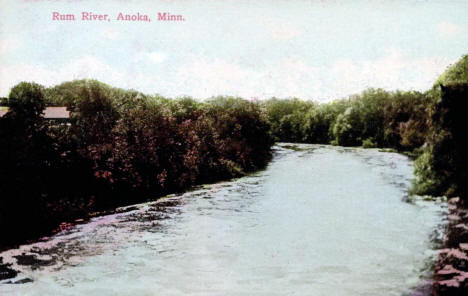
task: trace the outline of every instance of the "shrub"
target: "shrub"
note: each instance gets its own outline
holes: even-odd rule
[[[377,145],[374,140],[373,138],[369,138],[365,139],[362,143],[362,147],[365,148],[376,148],[377,146]]]
[[[419,166],[416,171],[418,178],[416,185],[417,191],[421,193],[432,194],[444,194],[448,196],[459,195],[463,197],[468,193],[468,158],[466,152],[468,149],[465,127],[468,126],[468,119],[465,114],[468,107],[468,84],[452,84],[454,85],[441,86],[441,98],[437,103],[431,119],[432,131],[428,139],[429,145],[426,151],[418,160]],[[419,184],[427,184],[427,186],[417,186]]]

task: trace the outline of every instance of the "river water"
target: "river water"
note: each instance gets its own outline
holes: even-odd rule
[[[314,145],[293,145],[281,144],[274,147],[274,157],[267,169],[250,176],[231,181],[205,186],[181,195],[173,195],[159,201],[132,206],[113,214],[94,218],[39,242],[1,253],[4,262],[20,272],[16,278],[3,281],[0,285],[0,295],[270,295],[425,295],[430,284],[430,269],[435,257],[436,242],[440,238],[446,207],[443,202],[425,200],[421,198],[408,198],[407,191],[413,177],[412,164],[405,156],[375,150]]]

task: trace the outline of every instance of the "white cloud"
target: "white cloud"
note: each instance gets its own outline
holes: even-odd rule
[[[6,96],[11,87],[22,81],[32,81],[47,86],[55,85],[65,81],[76,79],[91,78],[114,85],[122,85],[125,80],[123,74],[93,56],[85,56],[82,58],[72,61],[60,69],[55,70],[41,65],[23,64],[19,64],[14,66],[4,67],[0,70],[0,96]]]
[[[107,28],[101,30],[101,36],[107,39],[114,40],[119,39],[121,35],[122,34],[118,31],[113,29]]]
[[[358,60],[342,59],[321,67],[313,67],[300,57],[288,57],[264,67],[252,67],[222,59],[211,59],[207,57],[192,57],[192,62],[174,67],[166,64],[162,69],[153,67],[141,68],[129,67],[127,71],[119,71],[91,55],[72,61],[63,67],[56,70],[37,65],[21,64],[17,66],[0,69],[0,96],[7,95],[9,88],[21,81],[33,81],[48,86],[54,85],[69,80],[85,78],[94,78],[117,87],[132,88],[148,93],[159,93],[165,96],[173,97],[187,95],[203,99],[216,95],[232,95],[247,98],[257,97],[261,99],[272,97],[295,97],[325,101],[342,97],[359,92],[369,87],[382,88],[389,90],[401,89],[427,90],[452,61],[445,58],[435,57],[427,57],[412,59],[396,49],[388,51],[385,55],[373,60]],[[154,52],[154,60],[160,61],[159,53]],[[138,65],[141,58],[137,58],[134,65]],[[149,53],[142,54],[149,59]]]
[[[264,70],[263,69],[262,77],[263,81],[259,81],[259,84],[266,85],[266,90],[260,95],[263,97],[269,97],[273,96],[282,97],[292,97],[309,98],[321,90],[320,73],[321,72],[319,68],[308,65],[302,58],[294,57],[290,57],[282,60],[278,63],[272,65]]]
[[[225,60],[217,59],[211,60],[203,57],[194,60],[191,64],[178,68],[177,80],[175,83],[175,87],[184,94],[190,95],[195,97],[206,98],[215,95],[227,95],[248,96],[254,89],[254,82],[258,80],[259,74],[253,70]]]
[[[453,23],[447,22],[441,22],[437,24],[437,28],[439,32],[439,34],[443,36],[444,37],[452,37],[463,30],[462,29],[459,25]]]
[[[50,77],[50,71],[44,68],[26,64],[20,64],[13,67],[2,67],[0,70],[0,96],[7,96],[11,87],[22,81],[33,81],[44,85],[51,84],[55,81]]]
[[[217,59],[211,60],[203,57],[186,66],[180,67],[178,72],[177,79],[168,91],[204,98],[220,94],[235,95],[247,98],[256,97],[263,99],[274,96],[279,97],[297,97],[325,101],[342,97],[359,92],[370,87],[392,90],[400,89],[405,90],[418,90],[423,91],[429,89],[434,81],[452,61],[448,59],[439,57],[426,57],[415,59],[406,56],[400,51],[394,49],[388,51],[386,55],[373,60],[358,60],[342,59],[321,67],[313,67],[300,58],[287,58],[263,68],[252,68],[224,60]]]
[[[0,57],[5,54],[14,50],[20,47],[21,45],[21,41],[17,38],[13,38],[15,37],[11,38],[2,38],[0,41]]]
[[[152,51],[154,52],[140,52],[136,54],[135,53],[134,60],[136,62],[145,62],[150,61],[153,63],[157,64],[161,63],[167,59],[167,55],[165,53],[157,51]]]
[[[85,57],[75,60],[68,64],[59,71],[59,74],[70,78],[68,79],[94,78],[100,80],[104,80],[109,83],[120,83],[124,78],[124,74],[116,70],[111,66],[101,61],[97,58],[93,56],[83,56]]]
[[[257,21],[265,28],[265,29],[274,40],[286,40],[294,38],[301,34],[300,30],[294,25],[290,23],[283,20],[279,21],[276,19],[265,17],[263,17]]]
[[[436,79],[452,61],[446,58],[436,57],[425,57],[414,59],[408,57],[398,50],[392,49],[386,55],[374,60],[361,60],[357,61],[347,60],[341,60],[336,62],[332,65],[330,75],[334,81],[331,85],[334,90],[332,96],[341,96],[358,92],[370,87],[379,88],[390,90],[400,89],[407,90],[411,89],[423,91],[431,87],[433,83]]]
[[[225,60],[202,57],[197,59],[190,64],[179,68],[177,78],[178,79],[173,87],[187,94],[200,98],[206,98],[215,95],[229,95],[240,96],[246,98],[268,98],[273,96],[280,97],[293,97],[310,98],[311,94],[318,91],[320,87],[318,80],[319,69],[308,66],[302,59],[296,58],[287,58],[280,61],[265,68],[252,68]]]

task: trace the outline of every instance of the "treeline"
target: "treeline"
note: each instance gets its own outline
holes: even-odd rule
[[[148,96],[138,92],[113,88],[97,81],[80,80],[64,83],[52,88],[45,88],[34,83],[21,83],[13,87],[4,105],[9,105],[9,112],[0,119],[0,218],[1,244],[9,244],[37,236],[55,227],[61,222],[85,215],[90,212],[142,201],[173,192],[182,191],[194,185],[239,176],[265,166],[270,158],[273,141],[258,104],[231,97],[218,97],[202,103],[189,98],[172,100],[157,96]],[[51,105],[67,106],[70,111],[70,119],[64,122],[43,119],[44,108]]]
[[[468,83],[468,55],[439,77],[433,88],[425,92],[409,91],[385,91],[381,89],[369,89],[345,99],[323,104],[295,99],[272,99],[261,102],[253,102],[231,97],[218,97],[202,102],[190,98],[170,99],[159,96],[149,96],[136,91],[114,88],[94,80],[81,80],[63,83],[55,87],[45,88],[34,83],[19,83],[0,103],[9,106],[9,112],[0,119],[0,244],[8,244],[38,235],[64,221],[85,215],[89,212],[142,201],[169,193],[185,190],[194,185],[239,176],[265,166],[271,155],[271,147],[274,141],[331,144],[335,145],[391,148],[415,157],[416,180],[413,193],[467,197],[468,184],[465,136]],[[64,122],[43,119],[45,106],[67,106],[71,116]]]
[[[436,81],[433,88],[425,92],[411,91],[387,91],[380,89],[369,89],[348,98],[322,104],[296,99],[271,99],[264,102],[265,117],[271,128],[272,137],[277,141],[331,144],[335,145],[389,148],[405,153],[415,158],[415,171],[417,178],[412,189],[415,194],[458,196],[467,199],[468,174],[466,135],[465,129],[468,125],[468,116],[463,115],[467,111],[468,91],[468,54],[443,73]]]
[[[344,99],[322,104],[294,99],[281,100],[277,99],[271,99],[265,102],[267,120],[271,127],[272,136],[278,141],[331,144],[345,146],[384,147],[397,149],[403,151],[410,151],[421,146],[424,142],[429,129],[428,113],[434,100],[433,95],[412,91],[405,92],[401,91],[390,92],[379,89],[368,89],[360,94]]]

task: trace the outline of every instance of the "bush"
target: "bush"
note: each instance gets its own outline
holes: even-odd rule
[[[365,139],[362,143],[362,147],[365,148],[376,148],[377,146],[377,145],[374,140],[373,138],[367,138],[369,139]]]
[[[348,107],[343,113],[339,114],[332,128],[333,137],[337,144],[343,146],[360,146],[362,143],[362,133],[363,125],[359,115],[359,109],[352,107]]]
[[[465,127],[468,126],[468,119],[465,114],[468,107],[468,84],[452,84],[454,85],[441,86],[441,98],[437,103],[431,119],[432,132],[428,138],[429,145],[426,151],[418,160],[419,166],[416,170],[418,178],[415,190],[420,193],[433,194],[444,194],[448,196],[454,196],[458,195],[465,197],[468,192],[468,158],[466,152],[468,149]],[[418,184],[428,184],[425,186],[418,186]]]
[[[210,182],[242,175],[265,166],[270,158],[273,141],[259,105],[238,98],[226,97],[215,98],[205,103],[200,103],[190,98],[171,100],[158,96],[148,96],[137,92],[117,89],[93,80],[81,80],[64,83],[48,90],[34,83],[21,83],[13,88],[8,99],[10,110],[0,121],[0,207],[1,246],[37,236],[62,222],[95,211],[137,202],[169,193],[184,190],[195,184]],[[71,112],[71,119],[65,124],[45,120],[42,115],[47,102],[57,105],[66,104]]]
[[[414,181],[411,190],[410,190],[412,194],[425,195],[434,195],[434,196],[443,194],[440,189],[441,182],[433,168],[434,164],[434,155],[430,148],[429,148],[416,159],[414,163],[414,170],[417,177]]]

